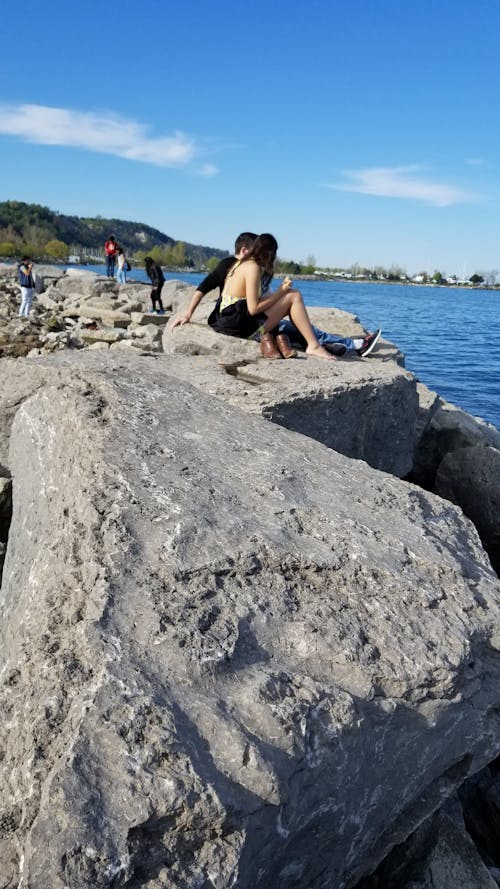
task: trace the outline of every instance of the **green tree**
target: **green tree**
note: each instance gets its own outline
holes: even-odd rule
[[[155,263],[162,265],[166,265],[169,263],[166,261],[168,252],[163,247],[159,245],[154,245],[149,252],[149,254]]]
[[[484,282],[484,280],[483,276],[476,273],[475,273],[469,279],[472,284],[476,285]]]
[[[67,245],[63,242],[56,239],[52,239],[46,243],[44,248],[46,255],[55,260],[61,261],[66,259],[68,255],[68,249]]]
[[[209,272],[213,272],[219,263],[220,261],[217,256],[213,256],[208,259],[208,260],[206,264],[206,267]]]
[[[186,261],[185,244],[182,242],[176,242],[171,251],[172,264],[179,267],[183,267],[185,265]]]
[[[0,256],[5,257],[10,257],[16,255],[16,248],[15,244],[9,241],[0,242]]]

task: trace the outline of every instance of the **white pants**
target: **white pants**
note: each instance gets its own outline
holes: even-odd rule
[[[34,288],[25,287],[21,286],[21,305],[19,313],[19,317],[28,317],[30,313],[34,292]]]

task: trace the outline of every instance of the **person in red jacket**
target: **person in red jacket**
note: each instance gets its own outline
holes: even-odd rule
[[[119,248],[114,235],[111,235],[105,243],[105,250],[107,265],[107,277],[114,277],[116,259],[118,254]]]

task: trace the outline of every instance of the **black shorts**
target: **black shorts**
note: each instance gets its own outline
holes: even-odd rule
[[[208,324],[216,331],[228,335],[247,339],[253,335],[267,320],[267,316],[263,313],[256,315],[250,315],[247,308],[246,300],[239,300],[218,312],[219,301],[208,319]]]

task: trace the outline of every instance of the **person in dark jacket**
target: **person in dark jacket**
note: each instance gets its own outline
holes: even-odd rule
[[[148,256],[144,259],[146,272],[153,285],[153,288],[151,292],[152,310],[150,311],[156,311],[157,314],[164,314],[164,310],[161,295],[161,291],[165,281],[162,269],[159,264],[155,263],[152,257]],[[155,308],[158,303],[158,309]]]
[[[33,275],[33,264],[30,258],[25,255],[18,267],[18,279],[21,290],[21,304],[19,313],[19,317],[29,317],[33,298],[35,285]]]

